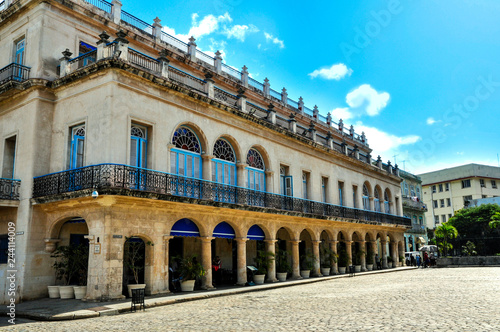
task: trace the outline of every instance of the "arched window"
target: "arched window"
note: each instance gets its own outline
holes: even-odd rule
[[[363,188],[363,209],[366,210],[370,210],[370,204],[369,193],[368,189],[364,183]]]
[[[265,191],[265,168],[263,159],[261,155],[257,150],[252,148],[249,151],[247,155],[247,162],[248,166],[247,169],[248,174],[247,179],[247,188],[260,191]]]
[[[146,168],[147,166],[147,128],[133,124],[131,127],[131,134],[130,157],[130,165],[132,166]]]
[[[389,193],[387,188],[386,191],[384,193],[384,209],[385,213],[389,214],[391,213],[390,210]]]
[[[80,125],[72,128],[71,131],[72,138],[71,141],[71,153],[69,167],[71,169],[82,167],[84,166],[84,150],[86,129],[85,125]]]
[[[212,171],[212,181],[225,184],[232,185],[236,185],[237,174],[236,173],[236,159],[234,151],[230,143],[224,139],[218,139],[214,146],[214,155]]]
[[[201,154],[201,150],[200,143],[195,133],[187,127],[181,126],[175,132],[172,139],[172,143],[174,146],[171,151],[170,157],[171,159],[171,173],[182,176],[197,178],[201,178],[202,171]]]
[[[380,195],[379,190],[376,186],[374,193],[374,210],[377,212],[381,212]]]

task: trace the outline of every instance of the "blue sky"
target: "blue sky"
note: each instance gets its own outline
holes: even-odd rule
[[[498,166],[497,155],[500,151],[500,0],[407,0],[312,1],[307,3],[272,1],[215,0],[153,1],[142,2],[122,0],[124,10],[150,23],[158,15],[165,31],[186,41],[193,34],[200,49],[209,53],[221,50],[225,63],[239,69],[246,64],[252,77],[260,81],[267,77],[273,89],[280,91],[285,86],[291,99],[298,100],[300,95],[311,110],[316,104],[323,115],[331,112],[335,121],[342,117],[347,124],[353,124],[357,133],[365,132],[374,156],[381,155],[384,161],[396,161],[401,168],[416,174],[473,162]]]

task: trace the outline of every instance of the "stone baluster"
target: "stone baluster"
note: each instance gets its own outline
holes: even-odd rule
[[[121,30],[116,33],[117,37],[115,40],[116,43],[115,56],[122,60],[128,60],[128,46],[129,42],[125,37],[128,35],[123,31]]]
[[[158,41],[161,40],[161,36],[162,26],[160,23],[161,21],[157,16],[154,20],[153,27],[152,35],[153,33],[153,35]]]
[[[217,50],[215,54],[214,60],[214,64],[215,70],[217,74],[221,74],[222,70],[222,59],[221,54],[219,50]]]
[[[63,56],[63,57],[59,59],[60,63],[60,77],[63,77],[67,75],[71,72],[71,68],[69,62],[69,61],[71,58],[72,52],[69,51],[69,49],[66,49],[66,50],[62,52]]]
[[[286,107],[288,104],[288,95],[287,91],[285,87],[284,86],[281,92],[281,100],[282,104]]]
[[[96,61],[98,61],[102,59],[107,57],[107,56],[106,52],[105,54],[106,46],[109,42],[109,40],[110,36],[105,32],[107,31],[104,31],[99,35],[100,39],[96,44],[97,44],[97,48]]]
[[[192,36],[189,39],[188,48],[188,52],[191,61],[196,62],[196,54],[197,48],[196,50],[197,45],[195,42],[196,39]]]
[[[378,155],[377,159],[376,163],[377,161],[377,167],[380,169],[382,169],[383,165],[382,164],[382,160],[380,155]]]
[[[111,5],[112,3],[111,11],[111,15],[112,19],[115,24],[120,25],[121,21],[121,14],[122,2],[119,0],[112,0]]]
[[[330,131],[327,134],[326,140],[327,138],[327,144],[328,148],[332,149],[334,148],[334,144],[333,137]]]
[[[299,97],[298,108],[299,112],[302,113],[304,112],[304,102],[302,97]]]
[[[319,110],[317,105],[315,105],[313,109],[313,118],[316,120],[314,121],[318,121],[318,118]]]
[[[391,174],[393,173],[393,168],[390,161],[387,162],[388,169],[388,173]]]
[[[328,126],[331,126],[332,122],[332,117],[330,112],[328,112],[327,115],[326,122]]]
[[[248,78],[249,72],[248,74],[248,69],[245,65],[242,67],[241,76],[242,85],[246,88],[248,87]]]
[[[270,84],[268,78],[265,78],[264,80],[263,89],[264,97],[269,98],[270,98]]]

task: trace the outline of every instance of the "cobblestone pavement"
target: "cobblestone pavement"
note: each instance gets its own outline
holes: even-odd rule
[[[211,331],[275,331],[279,330],[338,331],[500,331],[500,267],[423,269],[337,279],[304,285],[195,301],[148,309],[144,312],[130,313],[120,315],[79,320],[54,322],[31,322],[3,328],[8,331],[157,331],[198,330]]]

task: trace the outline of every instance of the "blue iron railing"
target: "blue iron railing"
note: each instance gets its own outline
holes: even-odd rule
[[[122,20],[146,32],[151,34],[153,29],[152,25],[134,16],[127,12],[122,10],[121,13],[121,20]]]
[[[76,66],[76,68],[72,68],[72,70],[74,70],[82,68],[92,63],[96,63],[97,50],[92,50],[68,61],[71,66]]]
[[[0,178],[0,199],[11,200],[19,200],[19,190],[21,182],[21,180]]]
[[[111,3],[104,0],[85,0],[85,1],[102,10],[108,13],[111,13],[112,4]]]
[[[9,81],[15,81],[22,82],[29,79],[30,67],[29,67],[15,63],[11,63],[0,70],[0,85]]]
[[[241,205],[252,206],[331,217],[338,217],[382,223],[397,224],[411,226],[411,219],[404,217],[372,211],[367,211],[281,195],[234,186],[227,185],[205,180],[186,177],[152,170],[117,164],[99,164],[46,175],[34,178],[33,198],[37,198],[67,193],[85,189],[92,189],[103,190],[108,189],[138,191],[190,198]]]

